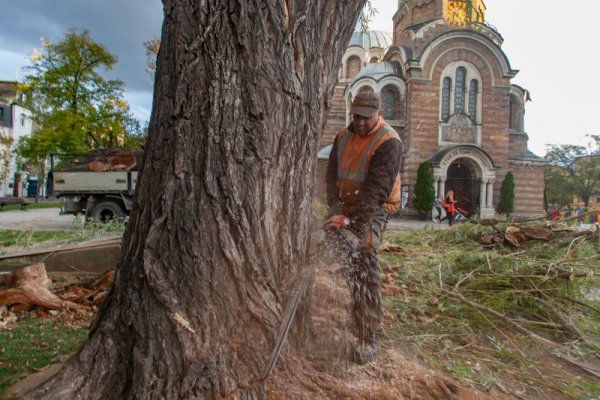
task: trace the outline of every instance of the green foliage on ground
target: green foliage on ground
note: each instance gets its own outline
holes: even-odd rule
[[[496,210],[499,214],[503,214],[507,215],[513,212],[514,208],[514,177],[512,172],[508,172],[505,177],[503,182],[501,186],[500,195],[500,199]]]
[[[11,230],[2,230],[0,233],[0,248],[3,247],[13,246],[28,247],[31,245],[47,241],[60,242],[74,238],[80,235],[80,233],[75,231],[33,231]]]
[[[58,208],[62,207],[63,203],[61,202],[40,202],[36,203],[31,199],[25,199],[31,203],[27,206],[25,211],[29,209],[37,209],[54,208]],[[6,211],[10,211],[21,210],[21,205],[17,204],[4,205],[0,211],[1,212]]]
[[[477,242],[478,237],[497,233],[492,227],[475,224],[462,224],[448,230],[426,230],[387,234],[385,239],[404,250],[400,252],[381,252],[382,271],[395,279],[395,285],[402,288],[401,293],[384,298],[387,310],[396,318],[397,324],[385,333],[390,347],[399,347],[422,359],[432,367],[450,373],[463,382],[484,390],[502,388],[520,398],[535,398],[536,391],[548,390],[560,393],[572,399],[590,399],[600,393],[600,381],[561,359],[557,355],[584,361],[598,360],[600,353],[600,285],[598,260],[600,249],[597,233],[577,236],[573,233],[554,233],[550,241],[527,241],[519,249],[500,244],[486,247]],[[556,344],[547,345],[514,329],[507,321],[512,321],[534,334]],[[495,311],[501,318],[487,310]],[[513,382],[508,388],[505,382]]]
[[[4,251],[1,249],[11,246],[16,247],[20,250],[25,251],[30,249],[35,246],[51,247],[83,242],[99,238],[112,237],[119,237],[123,235],[125,228],[125,224],[123,220],[115,219],[105,223],[98,223],[90,222],[75,230],[63,231],[41,231],[33,229],[29,230],[0,230],[0,256]],[[82,224],[76,218],[73,223],[77,228]]]
[[[414,194],[412,203],[413,207],[419,211],[423,215],[425,215],[432,210],[435,199],[435,190],[433,186],[433,174],[431,166],[428,162],[422,162],[419,166],[413,193]]]
[[[4,393],[11,385],[27,374],[35,372],[50,364],[58,361],[63,357],[75,351],[87,335],[88,330],[82,327],[63,325],[46,320],[34,319],[25,319],[10,330],[0,330],[0,396]]]

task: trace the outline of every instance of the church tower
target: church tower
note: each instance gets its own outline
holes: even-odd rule
[[[403,214],[417,213],[410,206],[419,163],[427,160],[433,168],[436,195],[443,197],[448,190],[453,190],[459,207],[486,218],[494,215],[502,183],[507,173],[511,171],[515,179],[515,216],[540,216],[543,212],[543,187],[544,161],[527,149],[528,138],[524,128],[525,102],[530,99],[528,91],[510,82],[519,72],[512,68],[509,60],[502,48],[503,39],[499,32],[485,20],[486,7],[483,0],[399,0],[397,12],[393,16],[393,44],[386,50],[382,61],[365,65],[345,86],[346,123],[349,122],[349,105],[356,93],[367,86],[381,93],[383,115],[386,121],[398,131],[404,143],[404,158],[402,168]]]

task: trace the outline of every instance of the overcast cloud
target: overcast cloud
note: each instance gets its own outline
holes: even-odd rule
[[[529,149],[540,155],[544,155],[546,143],[585,143],[584,135],[592,133],[600,134],[599,124],[594,117],[600,108],[600,54],[597,42],[599,36],[597,19],[600,15],[600,0],[579,0],[573,3],[560,0],[486,0],[488,21],[496,26],[505,40],[502,47],[514,69],[521,70],[513,82],[531,91],[533,101],[526,105],[525,128],[529,136]],[[12,80],[23,77],[21,67],[27,65],[27,57],[35,47],[40,48],[40,37],[55,42],[60,41],[69,29],[88,29],[92,38],[106,46],[109,51],[118,57],[119,63],[109,77],[122,79],[126,85],[126,96],[134,114],[143,123],[149,119],[152,100],[152,82],[145,72],[146,64],[143,42],[160,35],[162,19],[162,2],[158,0],[0,0],[3,4],[0,27],[0,80]],[[374,30],[392,31],[392,17],[397,7],[397,0],[373,0],[373,4],[380,12],[372,26]]]
[[[152,81],[145,71],[146,60],[143,42],[159,36],[163,17],[162,1],[155,0],[3,0],[1,19],[0,30],[0,80],[8,80],[21,79],[26,73],[20,68],[28,64],[28,58],[35,48],[41,48],[41,37],[54,43],[60,41],[69,29],[88,30],[92,39],[102,44],[114,55],[118,58],[118,65],[106,76],[120,79],[126,83],[126,96],[136,117],[144,122],[149,119],[152,93]]]

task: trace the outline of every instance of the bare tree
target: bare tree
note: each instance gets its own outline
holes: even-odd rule
[[[290,295],[290,289],[305,268],[309,246],[313,188],[318,142],[344,50],[365,0],[250,1],[246,2],[163,0],[165,15],[157,66],[153,111],[134,208],[123,243],[123,253],[115,282],[82,349],[53,377],[28,394],[28,398],[60,399],[141,398],[228,398],[245,399],[264,398],[267,384],[261,379],[282,320],[282,310]]]

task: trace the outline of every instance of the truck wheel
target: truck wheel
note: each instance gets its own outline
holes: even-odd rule
[[[92,210],[90,216],[98,222],[105,223],[113,219],[118,218],[124,218],[126,215],[120,205],[114,202],[110,201],[104,201],[96,204]]]

